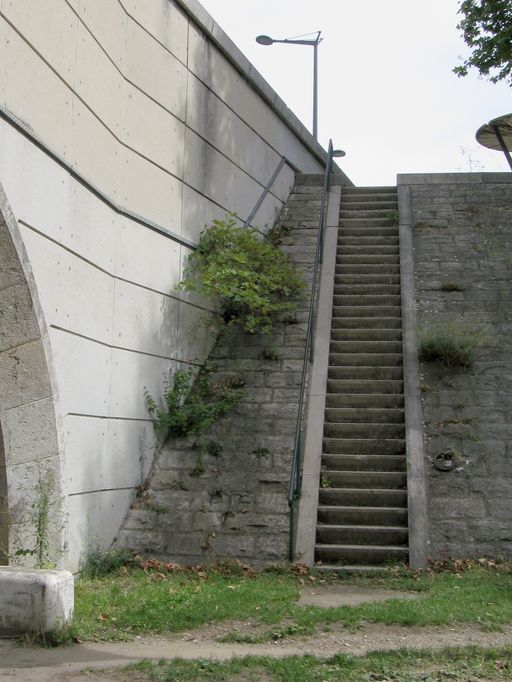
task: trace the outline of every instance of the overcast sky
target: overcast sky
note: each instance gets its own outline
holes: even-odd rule
[[[508,166],[501,153],[486,150],[478,145],[474,136],[479,126],[500,115],[512,112],[511,88],[502,83],[494,85],[474,74],[460,79],[451,70],[468,51],[457,29],[459,0],[201,0],[203,5],[298,117],[311,129],[312,109],[312,69],[313,47],[286,45],[259,46],[254,39],[259,33],[282,39],[321,30],[323,41],[319,47],[319,140],[325,148],[331,136],[335,146],[348,152],[340,164],[356,185],[394,184],[397,172],[508,171]]]

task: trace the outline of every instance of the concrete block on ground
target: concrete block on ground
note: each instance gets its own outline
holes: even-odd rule
[[[63,626],[69,623],[73,614],[74,602],[74,582],[73,575],[68,571],[27,569],[7,567],[0,567],[0,574],[0,636],[20,635],[29,632],[47,632]]]

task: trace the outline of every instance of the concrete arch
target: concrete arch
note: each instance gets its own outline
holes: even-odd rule
[[[27,566],[45,563],[57,564],[63,548],[62,499],[60,492],[60,460],[53,395],[44,343],[44,325],[37,301],[37,294],[16,220],[10,210],[3,190],[0,185],[0,563]]]

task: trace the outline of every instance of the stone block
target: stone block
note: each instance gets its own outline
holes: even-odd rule
[[[30,632],[45,633],[66,625],[70,622],[73,613],[74,603],[74,584],[73,575],[67,571],[43,570],[29,570],[18,568],[0,567],[0,602],[3,606],[0,610],[0,635],[5,636],[20,635]]]

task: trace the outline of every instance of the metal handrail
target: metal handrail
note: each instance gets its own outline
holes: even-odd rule
[[[289,555],[290,561],[294,561],[295,551],[295,526],[296,504],[300,496],[302,484],[302,427],[306,388],[309,365],[313,358],[314,346],[313,332],[316,320],[316,312],[318,293],[319,288],[318,283],[319,266],[323,263],[324,237],[326,217],[326,202],[333,159],[333,147],[332,140],[329,140],[328,152],[322,193],[319,226],[311,292],[311,301],[308,318],[300,392],[295,435],[294,448],[288,495],[288,502],[290,510]]]
[[[288,165],[295,173],[299,173],[300,169],[291,162],[286,156],[282,156],[273,174],[267,183],[254,207],[247,218],[244,223],[244,227],[247,227],[251,225],[252,221],[277,178],[280,172],[285,165]]]

